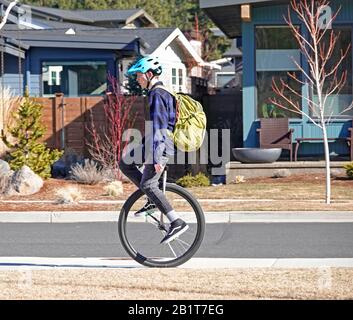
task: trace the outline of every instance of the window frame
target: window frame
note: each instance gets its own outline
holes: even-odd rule
[[[187,71],[185,65],[181,64],[177,64],[179,65],[173,65],[171,68],[171,85],[173,89],[173,91],[178,92],[182,92],[187,89],[186,88],[187,77],[186,76]],[[173,75],[173,73],[175,70],[175,75]],[[175,84],[174,82],[175,79]]]
[[[344,28],[349,28],[351,32],[351,45],[353,44],[353,24],[341,23],[333,23],[332,28],[332,29],[337,28],[343,27]],[[348,120],[352,119],[353,115],[353,114],[349,115],[336,115],[334,114],[331,116],[331,120],[338,120],[336,121],[344,120]],[[351,72],[352,82],[352,101],[351,101],[353,104],[353,47],[351,46],[351,62],[352,68]],[[309,97],[312,101],[314,94],[313,89],[309,86],[308,95],[309,93]],[[315,120],[320,119],[316,116],[309,110],[309,115]],[[353,108],[349,111],[353,112]],[[329,118],[329,116],[325,116],[325,118]]]
[[[255,82],[254,86],[255,90],[255,95],[254,99],[255,103],[255,116],[256,120],[259,120],[259,110],[258,99],[257,76],[257,72],[293,72],[300,71],[299,69],[293,70],[275,70],[257,71],[257,58],[256,56],[257,50],[293,50],[291,49],[257,49],[256,42],[256,29],[261,27],[270,28],[289,28],[288,24],[272,23],[260,23],[258,24],[254,24],[254,76]],[[294,122],[303,120],[303,115],[298,113],[298,117],[288,117],[289,121],[293,121]],[[301,67],[303,67],[303,57],[299,47],[298,49],[299,51],[300,60],[299,62]],[[303,29],[301,24],[295,24],[299,29],[302,32]],[[304,104],[304,97],[301,100],[301,107],[303,110]],[[303,95],[303,85],[301,85],[301,90],[300,94]]]
[[[40,77],[40,88],[41,92],[40,92],[42,97],[55,97],[55,93],[53,94],[45,94],[44,92],[43,71],[44,63],[58,63],[59,66],[61,62],[67,65],[70,63],[82,63],[82,65],[86,65],[83,63],[101,63],[98,65],[105,65],[106,69],[106,74],[105,79],[107,87],[108,85],[109,60],[105,59],[87,59],[83,60],[77,59],[41,59],[40,62],[40,68],[41,72]],[[87,96],[91,97],[98,96],[102,96],[105,94],[90,95],[86,94],[82,94],[82,95],[79,94],[74,96],[69,96],[72,97],[83,97]],[[62,78],[60,75],[59,76],[60,82]],[[46,67],[50,66],[47,65]]]

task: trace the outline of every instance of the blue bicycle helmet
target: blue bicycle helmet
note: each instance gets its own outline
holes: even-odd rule
[[[158,57],[150,56],[146,56],[137,61],[137,62],[128,69],[127,74],[132,75],[138,72],[143,73],[147,73],[145,72],[151,71],[156,75],[160,75],[162,72],[162,67],[159,61]]]

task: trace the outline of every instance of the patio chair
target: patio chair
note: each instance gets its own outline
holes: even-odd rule
[[[289,118],[260,118],[260,128],[256,130],[259,134],[259,140],[260,148],[281,148],[289,151],[290,157],[291,162],[293,157],[292,144],[292,134],[294,131],[294,129],[289,128]]]

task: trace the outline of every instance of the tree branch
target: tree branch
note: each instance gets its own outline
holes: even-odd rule
[[[2,29],[7,22],[10,12],[15,5],[16,7],[16,4],[20,1],[16,0],[12,2],[8,5],[6,12],[5,10],[5,12],[4,16],[1,21],[0,26],[0,30]]]

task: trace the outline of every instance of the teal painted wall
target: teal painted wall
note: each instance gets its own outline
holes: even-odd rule
[[[252,13],[253,17],[251,22],[243,22],[242,27],[243,61],[243,127],[244,147],[259,147],[258,136],[256,130],[259,126],[257,119],[256,94],[256,67],[255,44],[255,25],[285,25],[284,16],[288,14],[288,6],[284,5],[273,6],[254,8]],[[301,119],[290,119],[290,127],[294,128],[293,143],[297,137],[322,137],[320,129],[313,124],[308,119],[305,118]],[[341,10],[335,21],[335,24],[349,24],[353,26],[353,1],[344,0],[332,1],[331,6],[334,12],[335,12],[341,4]],[[328,135],[334,137],[348,135],[348,128],[351,123],[345,119],[333,119],[332,123],[328,126]],[[323,150],[322,143],[308,143],[300,147],[299,151],[299,155],[309,155],[322,154]],[[330,143],[330,151],[339,154],[348,154],[348,146],[344,143],[340,142],[338,143]],[[302,107],[305,112],[308,112],[308,106],[306,100],[302,99]],[[302,66],[305,70],[308,70],[308,66],[304,59],[301,60]],[[302,92],[308,94],[308,89],[307,85],[302,85]],[[293,15],[292,17],[294,22],[298,22]],[[303,32],[306,29],[302,27]]]

